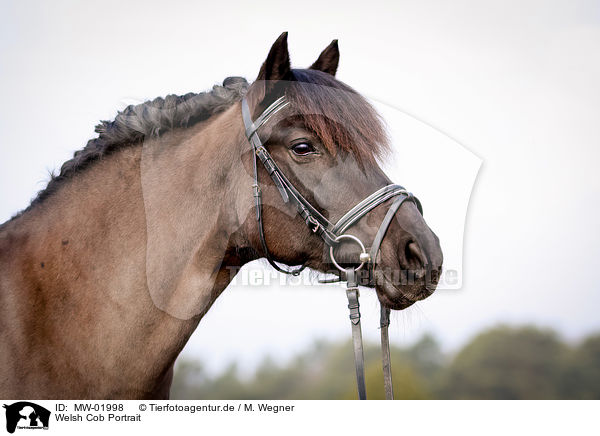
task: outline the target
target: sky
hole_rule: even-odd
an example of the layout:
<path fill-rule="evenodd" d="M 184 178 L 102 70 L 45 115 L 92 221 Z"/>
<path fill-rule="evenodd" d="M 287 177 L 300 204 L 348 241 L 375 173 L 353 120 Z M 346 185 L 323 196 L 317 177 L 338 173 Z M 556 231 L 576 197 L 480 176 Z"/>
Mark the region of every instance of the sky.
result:
<path fill-rule="evenodd" d="M 424 200 L 426 219 L 441 235 L 447 257 L 461 272 L 461 289 L 442 289 L 428 299 L 392 317 L 391 341 L 407 345 L 427 331 L 435 335 L 446 350 L 454 350 L 483 328 L 502 323 L 515 324 L 530 323 L 555 329 L 572 341 L 600 328 L 600 287 L 596 280 L 600 247 L 600 179 L 597 174 L 600 132 L 600 3 L 592 1 L 456 1 L 303 2 L 297 6 L 279 2 L 68 2 L 2 1 L 0 8 L 0 222 L 27 206 L 34 194 L 45 186 L 49 174 L 94 136 L 93 127 L 100 120 L 111 119 L 127 105 L 171 93 L 200 92 L 234 74 L 253 79 L 273 42 L 282 31 L 289 31 L 289 47 L 293 66 L 308 67 L 332 39 L 339 39 L 341 57 L 337 77 L 371 99 L 384 116 L 394 139 L 395 155 L 387 167 L 395 182 L 406 185 Z M 251 368 L 267 354 L 282 362 L 318 339 L 342 340 L 350 337 L 343 288 L 281 284 L 277 277 L 271 286 L 230 286 L 202 321 L 183 353 L 201 359 L 216 370 L 235 358 Z M 362 292 L 365 338 L 377 340 L 378 307 L 372 292 Z"/>

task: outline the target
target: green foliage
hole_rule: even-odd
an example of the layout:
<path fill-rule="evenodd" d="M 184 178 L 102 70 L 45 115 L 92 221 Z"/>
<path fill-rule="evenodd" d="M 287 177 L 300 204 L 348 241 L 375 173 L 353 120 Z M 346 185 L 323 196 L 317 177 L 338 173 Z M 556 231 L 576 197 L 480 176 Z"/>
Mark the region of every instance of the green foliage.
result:
<path fill-rule="evenodd" d="M 571 352 L 568 358 L 566 368 L 561 386 L 563 397 L 571 399 L 600 399 L 600 334 L 586 338 L 581 345 Z"/>
<path fill-rule="evenodd" d="M 572 348 L 560 340 L 554 332 L 531 327 L 515 328 L 500 326 L 481 333 L 465 346 L 451 359 L 443 354 L 434 338 L 428 335 L 408 348 L 391 347 L 395 399 L 536 399 L 565 398 L 600 399 L 600 334 L 588 338 L 579 345 Z M 342 343 L 330 343 L 320 341 L 282 367 L 266 357 L 252 376 L 240 377 L 236 365 L 231 365 L 218 375 L 212 376 L 207 373 L 201 363 L 185 360 L 177 363 L 171 397 L 177 399 L 356 399 L 356 392 L 353 353 L 350 341 Z M 365 344 L 365 356 L 367 393 L 369 399 L 384 399 L 380 349 L 378 344 Z"/>
<path fill-rule="evenodd" d="M 252 377 L 245 379 L 239 376 L 236 366 L 232 365 L 216 377 L 209 377 L 200 363 L 187 360 L 178 363 L 170 396 L 175 399 L 350 399 L 356 398 L 355 373 L 351 341 L 340 344 L 317 342 L 306 352 L 296 357 L 292 362 L 282 367 L 278 366 L 269 358 L 264 360 Z M 404 350 L 395 347 L 391 349 L 394 386 L 396 397 L 400 399 L 422 399 L 430 397 L 429 388 L 424 377 L 437 363 L 430 360 L 441 356 L 437 344 L 429 337 L 418 343 L 414 347 Z M 383 378 L 380 357 L 380 350 L 378 346 L 367 344 L 365 350 L 366 380 L 369 398 L 384 398 Z M 424 372 L 414 369 L 423 367 Z"/>
<path fill-rule="evenodd" d="M 499 327 L 480 334 L 459 352 L 444 375 L 438 394 L 442 398 L 475 399 L 546 399 L 561 398 L 557 382 L 561 377 L 567 349 L 559 340 L 553 332 L 545 331 L 530 327 L 519 328 Z"/>

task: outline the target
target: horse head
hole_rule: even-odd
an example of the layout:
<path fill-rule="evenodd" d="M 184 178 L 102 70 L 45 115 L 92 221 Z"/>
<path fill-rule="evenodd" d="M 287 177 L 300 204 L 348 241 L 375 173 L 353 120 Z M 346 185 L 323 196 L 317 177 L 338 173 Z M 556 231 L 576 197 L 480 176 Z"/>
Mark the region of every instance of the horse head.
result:
<path fill-rule="evenodd" d="M 261 201 L 256 204 L 262 223 L 247 228 L 258 254 L 289 265 L 301 264 L 322 272 L 332 272 L 332 263 L 343 271 L 349 268 L 358 269 L 358 265 L 370 264 L 373 268 L 364 268 L 360 283 L 375 286 L 380 303 L 389 308 L 403 309 L 428 296 L 435 290 L 441 271 L 443 258 L 438 238 L 424 221 L 418 200 L 400 187 L 396 189 L 378 164 L 389 150 L 388 139 L 380 117 L 369 103 L 353 89 L 335 78 L 339 57 L 338 42 L 333 40 L 309 69 L 291 69 L 287 43 L 287 33 L 283 33 L 274 43 L 255 81 L 246 94 L 248 113 L 246 117 L 246 133 L 255 153 L 265 165 L 258 165 L 255 189 L 259 192 Z M 347 214 L 353 206 L 373 199 L 379 193 L 383 193 L 370 207 L 348 219 Z M 392 206 L 399 195 L 408 200 Z M 378 248 L 369 258 L 368 251 L 374 244 Z M 340 222 L 353 221 L 344 227 Z M 351 236 L 339 239 L 340 233 Z"/>

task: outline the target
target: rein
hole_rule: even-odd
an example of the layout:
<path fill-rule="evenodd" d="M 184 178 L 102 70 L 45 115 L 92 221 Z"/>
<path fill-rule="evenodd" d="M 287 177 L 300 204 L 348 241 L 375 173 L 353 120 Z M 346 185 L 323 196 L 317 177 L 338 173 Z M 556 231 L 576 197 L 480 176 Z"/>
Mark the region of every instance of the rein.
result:
<path fill-rule="evenodd" d="M 279 266 L 270 255 L 266 242 L 262 217 L 262 194 L 258 178 L 257 158 L 261 161 L 279 191 L 284 202 L 293 204 L 311 232 L 319 236 L 329 248 L 330 259 L 334 266 L 346 277 L 348 305 L 351 321 L 358 393 L 360 399 L 366 399 L 366 390 L 364 374 L 364 358 L 360 317 L 359 292 L 357 274 L 366 264 L 369 274 L 369 287 L 375 287 L 375 270 L 380 246 L 391 223 L 400 206 L 406 201 L 414 202 L 422 215 L 422 206 L 418 199 L 400 185 L 392 184 L 383 187 L 361 201 L 340 218 L 334 225 L 306 200 L 285 176 L 264 146 L 257 131 L 274 115 L 290 104 L 284 95 L 276 100 L 253 122 L 247 99 L 244 97 L 241 104 L 246 136 L 253 148 L 253 163 L 254 179 L 253 188 L 256 210 L 256 216 L 263 253 L 270 264 L 278 271 L 288 274 L 297 275 L 305 268 L 306 263 L 293 270 L 287 270 Z M 375 208 L 392 198 L 394 199 L 376 234 L 369 252 L 360 239 L 353 235 L 344 232 Z M 386 399 L 393 399 L 392 379 L 388 329 L 391 309 L 381 306 L 380 326 L 381 330 L 382 358 Z M 361 251 L 356 268 L 344 268 L 336 260 L 334 254 L 335 249 L 344 242 L 353 242 L 359 245 Z"/>

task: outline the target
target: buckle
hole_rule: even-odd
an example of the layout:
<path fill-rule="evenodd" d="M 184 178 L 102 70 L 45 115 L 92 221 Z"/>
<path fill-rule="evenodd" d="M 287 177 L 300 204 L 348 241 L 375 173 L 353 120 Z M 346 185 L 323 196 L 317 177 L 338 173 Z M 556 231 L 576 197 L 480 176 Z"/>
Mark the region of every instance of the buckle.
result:
<path fill-rule="evenodd" d="M 320 228 L 321 228 L 321 224 L 311 215 L 308 215 L 305 222 L 309 228 L 313 233 L 317 233 Z"/>

